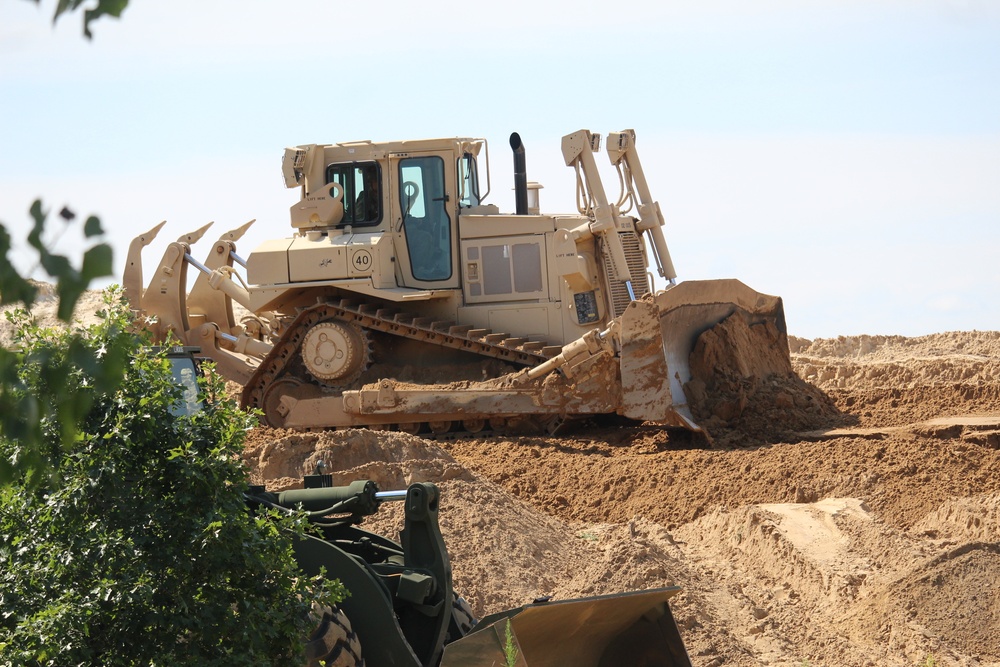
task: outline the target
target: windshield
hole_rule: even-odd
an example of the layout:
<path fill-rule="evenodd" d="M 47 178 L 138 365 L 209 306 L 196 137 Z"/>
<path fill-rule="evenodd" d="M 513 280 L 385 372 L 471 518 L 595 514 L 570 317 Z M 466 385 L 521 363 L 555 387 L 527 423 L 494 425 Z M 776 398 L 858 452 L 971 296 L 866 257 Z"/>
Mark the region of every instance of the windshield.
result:
<path fill-rule="evenodd" d="M 354 162 L 332 164 L 327 167 L 327 183 L 335 182 L 342 186 L 344 191 L 343 201 L 345 213 L 340 225 L 363 226 L 378 224 L 382 218 L 381 171 L 377 162 Z"/>
<path fill-rule="evenodd" d="M 198 398 L 198 371 L 193 358 L 187 355 L 183 356 L 168 356 L 175 381 L 181 388 L 182 392 L 180 400 L 171 407 L 171 413 L 175 416 L 192 416 L 200 411 L 203 407 L 201 402 Z"/>

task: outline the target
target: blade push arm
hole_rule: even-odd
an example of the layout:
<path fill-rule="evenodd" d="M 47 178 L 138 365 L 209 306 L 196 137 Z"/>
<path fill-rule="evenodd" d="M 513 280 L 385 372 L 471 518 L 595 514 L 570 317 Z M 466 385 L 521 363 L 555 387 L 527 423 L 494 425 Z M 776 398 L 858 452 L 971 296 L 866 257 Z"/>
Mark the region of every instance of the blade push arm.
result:
<path fill-rule="evenodd" d="M 676 275 L 662 230 L 664 221 L 658 202 L 653 200 L 635 147 L 635 130 L 628 129 L 620 132 L 610 133 L 607 143 L 607 151 L 611 162 L 618 170 L 629 193 L 638 195 L 638 210 L 640 218 L 637 229 L 650 232 L 654 254 L 659 275 L 673 283 Z"/>
<path fill-rule="evenodd" d="M 614 280 L 627 281 L 631 279 L 623 246 L 617 232 L 615 217 L 602 183 L 593 154 L 600 147 L 600 136 L 593 134 L 588 130 L 580 130 L 562 138 L 562 151 L 567 166 L 573 166 L 582 177 L 586 188 L 584 212 L 592 216 L 593 220 L 589 224 L 573 230 L 574 235 L 581 237 L 598 236 L 602 239 L 610 260 Z"/>

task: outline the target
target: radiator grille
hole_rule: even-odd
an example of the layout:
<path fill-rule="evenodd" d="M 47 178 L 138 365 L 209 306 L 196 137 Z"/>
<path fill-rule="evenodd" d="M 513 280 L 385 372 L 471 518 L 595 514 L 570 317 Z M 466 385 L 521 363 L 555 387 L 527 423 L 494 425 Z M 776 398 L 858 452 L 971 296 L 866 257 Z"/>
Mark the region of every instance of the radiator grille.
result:
<path fill-rule="evenodd" d="M 632 278 L 632 288 L 635 298 L 639 298 L 645 294 L 652 291 L 649 283 L 645 257 L 642 245 L 642 240 L 635 231 L 618 232 L 624 251 L 629 272 Z M 611 280 L 612 268 L 609 253 L 604 252 L 605 275 L 609 276 L 608 282 L 612 307 L 615 318 L 621 315 L 632 299 L 625 281 Z"/>

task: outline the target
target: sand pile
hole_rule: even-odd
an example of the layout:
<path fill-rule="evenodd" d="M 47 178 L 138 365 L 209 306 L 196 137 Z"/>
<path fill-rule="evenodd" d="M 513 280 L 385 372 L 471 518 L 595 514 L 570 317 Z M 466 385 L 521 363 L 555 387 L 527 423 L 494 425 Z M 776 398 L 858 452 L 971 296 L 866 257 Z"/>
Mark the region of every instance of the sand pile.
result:
<path fill-rule="evenodd" d="M 257 471 L 267 471 L 281 487 L 322 460 L 336 470 L 340 481 L 373 477 L 385 488 L 399 488 L 411 481 L 436 481 L 442 489 L 442 527 L 453 558 L 456 588 L 471 601 L 477 614 L 522 604 L 542 594 L 565 598 L 678 584 L 686 589 L 673 605 L 695 665 L 915 665 L 932 656 L 938 665 L 1000 664 L 1000 628 L 995 591 L 1000 574 L 996 566 L 1000 520 L 1000 458 L 996 449 L 917 434 L 918 429 L 733 450 L 672 449 L 668 437 L 651 429 L 610 430 L 583 437 L 462 440 L 438 443 L 403 434 L 351 430 L 319 434 L 296 434 L 259 429 L 247 446 L 247 457 Z M 401 526 L 401 515 L 389 506 L 367 526 L 393 536 Z"/>
<path fill-rule="evenodd" d="M 794 369 L 801 377 L 819 388 L 857 417 L 860 424 L 905 424 L 913 421 L 960 414 L 994 413 L 1000 409 L 1000 394 L 996 380 L 1000 375 L 1000 332 L 974 332 L 945 333 L 913 338 L 894 336 L 854 336 L 812 341 L 793 339 L 790 344 Z"/>
<path fill-rule="evenodd" d="M 847 423 L 845 418 L 829 397 L 795 373 L 782 346 L 787 340 L 771 323 L 750 325 L 744 317 L 734 314 L 700 335 L 690 356 L 691 380 L 684 387 L 695 420 L 710 433 L 715 445 L 719 447 L 747 446 L 786 439 L 789 432 L 801 431 Z"/>

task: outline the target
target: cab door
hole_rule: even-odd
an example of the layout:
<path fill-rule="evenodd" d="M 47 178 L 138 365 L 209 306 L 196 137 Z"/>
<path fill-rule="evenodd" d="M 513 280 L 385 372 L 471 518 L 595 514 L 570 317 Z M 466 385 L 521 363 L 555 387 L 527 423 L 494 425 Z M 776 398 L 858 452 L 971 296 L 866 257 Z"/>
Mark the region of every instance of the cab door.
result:
<path fill-rule="evenodd" d="M 459 280 L 455 256 L 457 223 L 452 205 L 451 185 L 454 180 L 453 167 L 441 155 L 408 153 L 396 156 L 392 163 L 396 223 L 397 257 L 400 267 L 401 284 L 408 287 L 429 288 L 458 288 Z"/>

